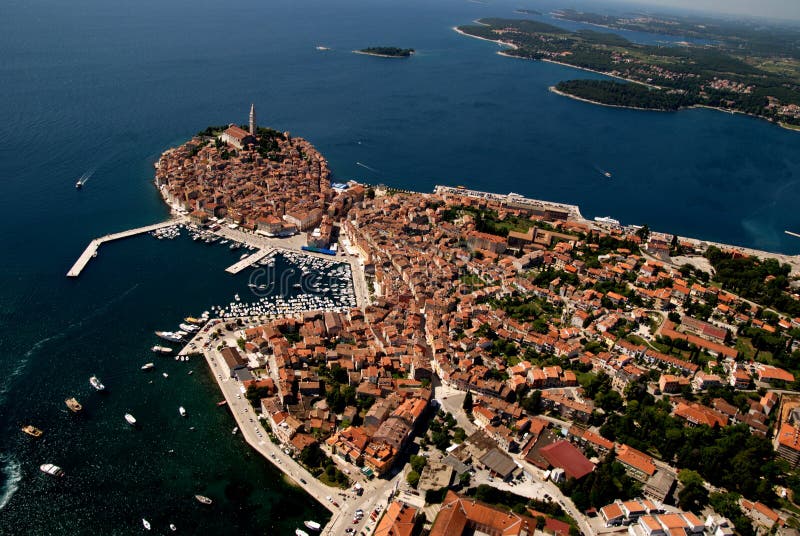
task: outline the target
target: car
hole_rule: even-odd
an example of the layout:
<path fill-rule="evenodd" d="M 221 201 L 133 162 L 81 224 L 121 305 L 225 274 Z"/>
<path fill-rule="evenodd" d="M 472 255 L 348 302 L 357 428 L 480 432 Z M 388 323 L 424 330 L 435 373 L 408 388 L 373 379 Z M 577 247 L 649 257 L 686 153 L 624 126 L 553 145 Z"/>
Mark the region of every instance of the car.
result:
<path fill-rule="evenodd" d="M 307 481 L 305 479 L 301 478 L 300 477 L 300 482 L 303 484 L 307 484 Z"/>
<path fill-rule="evenodd" d="M 338 509 L 339 505 L 336 501 L 332 501 L 333 506 L 337 507 Z"/>
<path fill-rule="evenodd" d="M 348 527 L 345 531 L 346 534 L 351 534 L 355 533 L 355 529 Z"/>
<path fill-rule="evenodd" d="M 360 520 L 359 518 L 354 518 L 353 520 L 353 524 L 358 524 Z"/>

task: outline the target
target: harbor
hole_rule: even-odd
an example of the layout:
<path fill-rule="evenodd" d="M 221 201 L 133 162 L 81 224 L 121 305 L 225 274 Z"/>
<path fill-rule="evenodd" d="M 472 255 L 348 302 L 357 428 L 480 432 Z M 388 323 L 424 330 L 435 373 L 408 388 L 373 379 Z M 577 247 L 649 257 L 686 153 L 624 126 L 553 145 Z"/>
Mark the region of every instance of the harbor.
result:
<path fill-rule="evenodd" d="M 266 249 L 262 249 L 248 256 L 246 256 L 238 262 L 225 269 L 225 271 L 232 274 L 237 274 L 246 268 L 251 266 L 273 252 L 274 250 L 268 248 Z"/>
<path fill-rule="evenodd" d="M 184 219 L 172 219 L 155 224 L 106 235 L 92 240 L 80 256 L 72 267 L 67 273 L 67 277 L 77 278 L 92 258 L 96 256 L 101 245 L 105 243 L 146 233 L 151 232 L 170 227 L 183 223 Z"/>

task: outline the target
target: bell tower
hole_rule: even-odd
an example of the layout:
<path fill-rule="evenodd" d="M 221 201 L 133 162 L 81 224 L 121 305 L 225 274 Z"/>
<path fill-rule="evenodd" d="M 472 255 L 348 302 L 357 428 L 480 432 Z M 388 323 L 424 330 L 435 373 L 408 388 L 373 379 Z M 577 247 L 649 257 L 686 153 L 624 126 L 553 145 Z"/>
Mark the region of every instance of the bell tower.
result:
<path fill-rule="evenodd" d="M 254 104 L 251 104 L 249 116 L 249 134 L 255 137 L 256 133 L 256 116 Z"/>

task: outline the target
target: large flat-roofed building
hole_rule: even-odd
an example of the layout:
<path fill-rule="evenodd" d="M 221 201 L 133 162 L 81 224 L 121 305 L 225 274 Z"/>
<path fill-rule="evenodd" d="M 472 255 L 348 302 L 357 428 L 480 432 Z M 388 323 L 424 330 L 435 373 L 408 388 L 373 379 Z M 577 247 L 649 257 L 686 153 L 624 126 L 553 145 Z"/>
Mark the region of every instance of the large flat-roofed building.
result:
<path fill-rule="evenodd" d="M 234 377 L 237 370 L 246 369 L 246 362 L 237 349 L 232 347 L 226 347 L 221 350 L 220 353 L 228 370 L 229 377 Z"/>
<path fill-rule="evenodd" d="M 781 427 L 776 439 L 777 447 L 777 455 L 788 462 L 792 468 L 797 467 L 800 463 L 800 428 L 797 427 L 787 422 L 785 422 Z"/>

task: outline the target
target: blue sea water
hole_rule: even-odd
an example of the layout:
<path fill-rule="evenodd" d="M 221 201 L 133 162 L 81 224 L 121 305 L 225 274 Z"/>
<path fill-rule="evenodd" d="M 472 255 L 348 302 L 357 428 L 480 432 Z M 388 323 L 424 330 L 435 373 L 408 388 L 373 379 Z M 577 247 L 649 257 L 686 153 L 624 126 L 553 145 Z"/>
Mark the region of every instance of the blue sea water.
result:
<path fill-rule="evenodd" d="M 259 122 L 310 139 L 328 159 L 336 177 L 428 191 L 436 184 L 455 184 L 579 204 L 585 216 L 608 216 L 670 232 L 797 254 L 800 242 L 784 234 L 784 229 L 800 229 L 800 135 L 755 119 L 707 110 L 660 113 L 603 108 L 560 97 L 546 90 L 561 79 L 596 76 L 556 65 L 499 57 L 494 44 L 459 36 L 451 28 L 484 16 L 513 16 L 520 2 L 301 0 L 212 2 L 144 0 L 129 4 L 97 1 L 6 0 L 0 14 L 0 178 L 5 200 L 0 246 L 4 252 L 0 288 L 0 534 L 125 534 L 139 530 L 141 517 L 190 529 L 205 525 L 214 533 L 288 533 L 309 515 L 323 521 L 329 515 L 302 494 L 282 484 L 277 472 L 229 433 L 234 421 L 215 405 L 217 388 L 200 363 L 187 366 L 158 357 L 157 367 L 170 373 L 169 382 L 138 370 L 151 356 L 152 330 L 174 328 L 179 320 L 247 290 L 246 281 L 223 273 L 233 255 L 224 248 L 208 248 L 187 240 L 157 241 L 145 236 L 105 245 L 78 281 L 63 276 L 92 237 L 164 219 L 167 213 L 151 182 L 157 155 L 209 125 L 246 121 L 250 102 L 256 103 Z M 418 54 L 407 60 L 389 60 L 352 54 L 351 50 L 376 45 L 414 47 Z M 56 462 L 68 471 L 62 484 L 42 477 L 38 464 Z M 76 395 L 88 408 L 78 419 L 66 413 L 63 399 Z M 107 397 L 91 392 L 86 379 L 96 372 L 110 385 Z M 46 430 L 36 443 L 17 430 L 29 421 Z M 194 492 L 214 496 L 214 510 L 203 510 L 190 499 Z M 134 433 L 121 418 L 129 410 L 144 422 Z M 73 188 L 78 176 L 95 170 L 82 192 Z M 177 419 L 177 405 L 190 409 L 190 422 Z M 611 181 L 596 171 L 598 167 L 612 171 Z"/>

